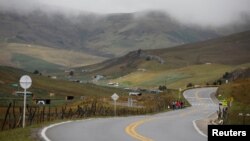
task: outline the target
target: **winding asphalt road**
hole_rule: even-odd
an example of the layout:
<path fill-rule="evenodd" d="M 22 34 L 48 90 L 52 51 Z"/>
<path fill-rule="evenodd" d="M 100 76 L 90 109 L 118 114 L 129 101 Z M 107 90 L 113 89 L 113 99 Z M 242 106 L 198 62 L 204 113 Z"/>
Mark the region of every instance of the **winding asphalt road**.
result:
<path fill-rule="evenodd" d="M 218 107 L 211 98 L 211 94 L 215 92 L 217 88 L 200 88 L 188 90 L 183 93 L 184 97 L 192 104 L 192 107 L 187 108 L 149 116 L 122 117 L 112 118 L 105 118 L 85 120 L 76 121 L 70 122 L 44 129 L 43 133 L 45 140 L 49 141 L 136 141 L 137 140 L 146 141 L 206 141 L 207 137 L 194 126 L 193 121 L 200 119 L 205 118 L 216 111 Z"/>

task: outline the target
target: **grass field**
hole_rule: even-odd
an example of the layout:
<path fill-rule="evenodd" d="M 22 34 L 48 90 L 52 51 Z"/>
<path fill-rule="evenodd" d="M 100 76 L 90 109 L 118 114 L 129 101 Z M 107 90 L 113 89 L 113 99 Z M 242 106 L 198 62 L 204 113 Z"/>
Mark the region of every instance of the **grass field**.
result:
<path fill-rule="evenodd" d="M 41 139 L 39 138 L 38 137 L 38 130 L 42 128 L 51 124 L 53 124 L 57 122 L 63 122 L 63 120 L 59 120 L 61 121 L 46 122 L 41 124 L 37 124 L 30 126 L 28 126 L 24 128 L 19 128 L 3 131 L 0 132 L 0 140 L 3 141 L 37 141 Z"/>
<path fill-rule="evenodd" d="M 23 61 L 24 55 L 26 59 L 32 59 L 41 60 L 48 63 L 55 64 L 61 66 L 68 67 L 72 67 L 88 65 L 100 62 L 106 59 L 106 58 L 90 55 L 86 53 L 82 52 L 72 51 L 64 49 L 58 49 L 41 46 L 29 44 L 11 43 L 0 43 L 0 51 L 1 49 L 0 56 L 0 64 L 2 65 L 15 66 L 26 69 L 27 65 L 27 64 L 23 63 L 24 59 Z M 33 67 L 37 67 L 41 64 L 37 64 Z"/>
<path fill-rule="evenodd" d="M 27 74 L 31 76 L 32 80 L 32 85 L 30 89 L 28 90 L 30 91 L 34 94 L 35 98 L 44 98 L 61 99 L 62 103 L 59 100 L 59 104 L 63 104 L 65 97 L 70 95 L 75 96 L 76 99 L 80 99 L 81 96 L 110 96 L 115 92 L 120 94 L 127 93 L 121 89 L 98 86 L 93 84 L 86 83 L 88 84 L 82 84 L 74 82 L 72 82 L 64 80 L 58 80 L 52 79 L 46 76 L 42 76 L 36 75 L 17 69 L 12 68 L 10 67 L 6 67 L 0 66 L 0 93 L 1 99 L 19 98 L 20 99 L 19 97 L 13 95 L 13 92 L 17 91 L 19 87 L 13 87 L 13 84 L 19 84 L 19 80 L 22 75 Z M 49 94 L 54 92 L 55 96 L 51 97 L 50 98 Z M 20 87 L 19 90 L 23 90 Z"/>
<path fill-rule="evenodd" d="M 139 103 L 145 106 L 143 111 L 147 110 L 149 112 L 147 113 L 142 113 L 145 114 L 153 114 L 161 112 L 171 110 L 169 109 L 168 108 L 168 104 L 169 102 L 178 98 L 178 91 L 174 90 L 168 90 L 170 91 L 157 95 L 143 95 L 139 97 L 134 97 L 132 98 L 138 102 L 136 103 Z M 45 122 L 28 126 L 27 126 L 23 129 L 24 128 L 19 128 L 2 131 L 0 131 L 0 140 L 3 141 L 14 141 L 12 140 L 19 141 L 31 141 L 40 140 L 36 138 L 38 133 L 39 133 L 39 129 L 40 129 L 50 124 L 58 122 L 62 122 L 64 120 L 54 120 L 56 121 Z M 122 106 L 119 106 L 118 104 L 117 108 L 117 112 L 119 109 L 123 108 L 123 110 L 121 110 L 121 116 L 128 116 L 123 112 L 127 110 Z M 127 100 L 128 96 L 124 96 L 126 97 L 121 97 L 118 101 L 119 104 L 122 101 Z M 124 107 L 131 110 L 137 111 L 143 109 L 141 108 L 134 108 Z M 104 105 L 103 102 L 102 103 L 98 103 L 99 106 Z M 188 106 L 188 104 L 185 100 L 185 105 Z M 112 107 L 111 109 L 113 109 L 113 105 L 108 105 Z M 80 120 L 78 119 L 69 119 L 72 120 Z M 97 116 L 92 116 L 95 117 L 99 117 Z M 184 100 L 182 96 L 181 99 L 183 99 Z M 110 117 L 110 114 L 109 116 L 106 117 Z"/>
<path fill-rule="evenodd" d="M 11 62 L 16 63 L 18 67 L 23 68 L 28 71 L 30 72 L 34 72 L 34 70 L 39 70 L 40 72 L 44 72 L 49 73 L 62 71 L 64 67 L 59 65 L 48 62 L 38 58 L 27 56 L 28 55 L 14 53 L 12 56 Z"/>
<path fill-rule="evenodd" d="M 175 82 L 176 79 L 180 79 L 189 81 L 188 78 L 194 76 L 192 72 L 194 73 L 198 72 L 200 74 L 199 70 L 204 71 L 213 71 L 208 73 L 209 76 L 211 73 L 211 79 L 215 77 L 216 72 L 224 71 L 223 69 L 230 71 L 228 68 L 237 66 L 243 64 L 249 63 L 250 58 L 249 39 L 250 35 L 250 31 L 244 32 L 216 39 L 200 42 L 178 46 L 176 47 L 160 49 L 144 50 L 138 50 L 131 52 L 124 56 L 105 61 L 105 62 L 90 66 L 87 66 L 83 69 L 95 70 L 89 74 L 91 75 L 98 74 L 105 75 L 107 79 L 113 78 L 118 78 L 125 75 L 135 72 L 136 75 L 134 79 L 124 80 L 128 83 L 135 80 L 137 84 L 140 84 L 141 74 L 136 70 L 142 68 L 147 70 L 145 74 L 145 81 L 148 81 L 148 77 L 156 77 L 154 82 L 159 83 L 163 83 L 156 78 L 163 79 L 157 76 L 162 75 L 163 78 L 168 76 L 169 72 L 173 72 L 173 78 L 168 78 Z M 211 67 L 202 67 L 208 63 L 212 63 Z M 158 63 L 157 58 L 161 58 L 159 60 L 163 60 L 164 63 Z M 155 58 L 146 59 L 151 56 L 154 56 Z M 204 79 L 202 80 L 209 81 L 208 79 Z M 220 69 L 217 65 L 221 65 Z M 146 84 L 151 83 L 149 82 L 145 82 Z M 215 71 L 213 68 L 215 64 Z M 195 66 L 202 66 L 199 68 Z M 176 70 L 177 74 L 174 74 Z M 177 85 L 181 87 L 181 84 Z M 206 72 L 203 73 L 206 75 Z M 151 81 L 153 79 L 149 79 Z M 186 74 L 185 69 L 187 72 Z"/>
<path fill-rule="evenodd" d="M 194 65 L 186 67 L 176 69 L 156 70 L 146 70 L 145 72 L 139 71 L 135 72 L 119 78 L 111 80 L 113 82 L 119 82 L 120 85 L 124 87 L 137 87 L 135 86 L 141 87 L 154 88 L 158 88 L 159 85 L 165 85 L 170 88 L 177 88 L 184 87 L 189 83 L 191 83 L 199 85 L 204 85 L 208 82 L 209 83 L 211 83 L 221 77 L 225 72 L 229 72 L 237 68 L 245 67 L 250 65 L 248 64 L 232 67 L 234 66 L 215 64 L 205 64 L 201 65 Z"/>
<path fill-rule="evenodd" d="M 229 101 L 232 100 L 232 105 L 233 106 L 229 107 L 228 117 L 225 119 L 225 123 L 228 124 L 250 124 L 250 116 L 246 114 L 250 114 L 250 106 L 249 108 L 250 102 L 250 94 L 249 96 L 250 90 L 250 79 L 248 78 L 249 79 L 237 80 L 228 84 L 225 84 L 219 87 L 218 94 L 218 98 L 221 99 L 225 99 Z M 241 116 L 238 114 L 240 113 L 244 114 Z"/>
<path fill-rule="evenodd" d="M 18 141 L 33 141 L 36 139 L 32 139 L 31 135 L 32 133 L 32 129 L 35 127 L 30 127 L 23 129 L 24 128 L 20 128 L 14 129 L 10 131 L 1 131 L 0 134 L 0 140 L 3 141 L 15 141 L 13 140 Z"/>

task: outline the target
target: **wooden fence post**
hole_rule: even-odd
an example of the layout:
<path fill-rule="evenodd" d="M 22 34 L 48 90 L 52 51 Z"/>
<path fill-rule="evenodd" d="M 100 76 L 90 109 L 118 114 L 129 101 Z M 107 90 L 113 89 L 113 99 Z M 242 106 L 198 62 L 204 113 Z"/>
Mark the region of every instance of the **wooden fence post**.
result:
<path fill-rule="evenodd" d="M 12 103 L 9 103 L 9 105 L 6 112 L 4 121 L 1 129 L 3 130 L 8 116 L 9 115 L 9 111 Z"/>
<path fill-rule="evenodd" d="M 16 120 L 15 107 L 15 100 L 13 100 L 13 105 L 12 109 L 13 115 L 13 124 L 12 128 L 13 130 L 16 126 Z"/>
<path fill-rule="evenodd" d="M 49 106 L 49 110 L 48 117 L 48 121 L 50 121 L 50 111 L 51 113 L 50 104 Z"/>

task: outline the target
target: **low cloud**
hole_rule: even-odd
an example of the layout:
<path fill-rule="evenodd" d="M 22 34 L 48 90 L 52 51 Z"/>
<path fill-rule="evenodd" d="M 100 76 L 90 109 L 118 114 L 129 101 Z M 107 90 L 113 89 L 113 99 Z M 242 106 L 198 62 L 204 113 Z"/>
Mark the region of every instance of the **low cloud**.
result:
<path fill-rule="evenodd" d="M 11 11 L 24 13 L 28 13 L 38 9 L 48 12 L 53 11 L 58 11 L 66 13 L 91 12 L 100 14 L 117 13 L 124 13 L 137 12 L 151 10 L 158 10 L 163 11 L 175 18 L 183 23 L 196 24 L 203 26 L 224 26 L 229 24 L 240 23 L 246 22 L 245 18 L 250 16 L 250 0 L 0 0 L 0 11 Z"/>

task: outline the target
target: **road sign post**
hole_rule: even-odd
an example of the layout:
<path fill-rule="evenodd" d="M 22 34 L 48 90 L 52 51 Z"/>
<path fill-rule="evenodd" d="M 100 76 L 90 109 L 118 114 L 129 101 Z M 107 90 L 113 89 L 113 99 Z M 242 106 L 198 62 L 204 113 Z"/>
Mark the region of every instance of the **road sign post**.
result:
<path fill-rule="evenodd" d="M 180 101 L 180 97 L 182 89 L 180 87 L 179 90 L 179 97 L 178 95 L 179 99 Z"/>
<path fill-rule="evenodd" d="M 110 97 L 113 99 L 114 103 L 114 116 L 116 116 L 116 101 L 118 100 L 119 96 L 115 93 Z"/>
<path fill-rule="evenodd" d="M 132 97 L 129 97 L 128 100 L 128 107 L 133 107 L 133 101 Z"/>
<path fill-rule="evenodd" d="M 26 75 L 23 75 L 20 79 L 19 83 L 20 81 L 20 85 L 24 90 L 24 99 L 23 114 L 23 122 L 22 125 L 24 129 L 25 126 L 25 119 L 26 105 L 26 89 L 30 88 L 31 84 L 32 84 L 32 80 L 31 80 L 30 76 Z"/>

